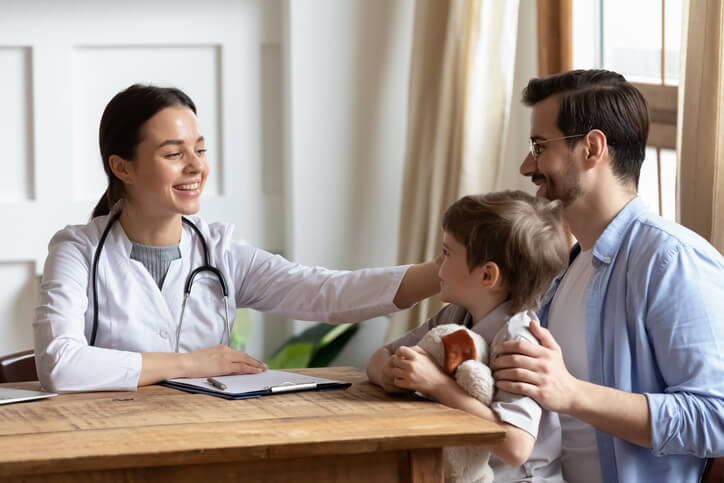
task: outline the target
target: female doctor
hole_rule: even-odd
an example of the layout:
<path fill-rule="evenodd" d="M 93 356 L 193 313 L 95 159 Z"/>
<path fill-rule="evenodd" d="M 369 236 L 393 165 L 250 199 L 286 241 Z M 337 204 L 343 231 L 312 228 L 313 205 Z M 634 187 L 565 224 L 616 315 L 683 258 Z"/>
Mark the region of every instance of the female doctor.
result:
<path fill-rule="evenodd" d="M 231 225 L 207 222 L 194 215 L 200 209 L 200 198 L 209 172 L 204 139 L 197 122 L 195 104 L 179 89 L 134 85 L 116 95 L 107 105 L 100 122 L 99 143 L 108 186 L 87 225 L 67 226 L 51 239 L 34 324 L 35 352 L 38 375 L 42 385 L 50 391 L 129 390 L 173 377 L 204 377 L 234 373 L 255 373 L 267 369 L 263 363 L 247 354 L 229 348 L 230 317 L 240 306 L 299 319 L 337 323 L 364 320 L 406 307 L 440 290 L 435 262 L 405 267 L 341 271 L 299 265 L 256 248 L 233 243 Z"/>

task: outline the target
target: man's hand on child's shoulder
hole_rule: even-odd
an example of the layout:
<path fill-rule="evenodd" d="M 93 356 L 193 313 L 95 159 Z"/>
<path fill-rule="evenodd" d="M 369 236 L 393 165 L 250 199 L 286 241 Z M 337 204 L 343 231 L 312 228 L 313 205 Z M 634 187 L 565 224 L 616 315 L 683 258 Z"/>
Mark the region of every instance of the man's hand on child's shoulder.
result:
<path fill-rule="evenodd" d="M 499 355 L 491 364 L 498 389 L 512 393 L 533 398 L 543 408 L 554 411 L 568 413 L 578 398 L 580 382 L 570 374 L 566 367 L 560 347 L 548 329 L 542 327 L 533 320 L 529 326 L 531 333 L 539 340 L 540 346 L 522 339 L 505 341 L 492 349 Z"/>

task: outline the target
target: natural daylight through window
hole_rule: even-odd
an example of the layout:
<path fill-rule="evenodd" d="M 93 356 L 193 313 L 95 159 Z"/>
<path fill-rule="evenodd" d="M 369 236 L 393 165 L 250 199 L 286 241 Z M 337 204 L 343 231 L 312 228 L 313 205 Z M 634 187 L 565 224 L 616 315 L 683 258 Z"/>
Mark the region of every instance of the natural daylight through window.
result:
<path fill-rule="evenodd" d="M 673 221 L 676 215 L 676 175 L 677 171 L 676 140 L 677 101 L 679 77 L 682 22 L 682 0 L 573 0 L 572 6 L 573 22 L 572 42 L 573 68 L 603 68 L 619 72 L 640 89 L 648 101 L 651 114 L 651 127 L 638 192 L 652 210 Z"/>

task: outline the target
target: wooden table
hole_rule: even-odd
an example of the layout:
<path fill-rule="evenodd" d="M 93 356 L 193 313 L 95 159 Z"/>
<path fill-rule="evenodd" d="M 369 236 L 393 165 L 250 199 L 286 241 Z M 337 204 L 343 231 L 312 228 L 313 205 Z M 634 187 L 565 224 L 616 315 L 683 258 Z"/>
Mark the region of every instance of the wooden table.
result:
<path fill-rule="evenodd" d="M 354 383 L 350 389 L 325 392 L 308 392 L 270 396 L 257 399 L 233 401 L 202 395 L 194 395 L 158 386 L 143 387 L 137 392 L 104 392 L 69 394 L 32 402 L 0 405 L 0 481 L 44 482 L 71 481 L 343 481 L 347 482 L 442 481 L 442 446 L 486 444 L 502 440 L 505 432 L 498 425 L 411 395 L 391 396 L 368 382 L 364 374 L 353 368 L 324 368 L 297 371 Z M 40 388 L 36 382 L 5 385 L 20 388 Z"/>

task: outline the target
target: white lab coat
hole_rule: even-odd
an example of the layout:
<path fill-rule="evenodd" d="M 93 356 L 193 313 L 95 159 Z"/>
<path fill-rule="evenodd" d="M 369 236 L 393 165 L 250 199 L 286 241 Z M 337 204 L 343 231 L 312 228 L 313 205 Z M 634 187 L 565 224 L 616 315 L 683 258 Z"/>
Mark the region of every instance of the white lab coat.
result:
<path fill-rule="evenodd" d="M 45 264 L 39 305 L 36 309 L 34 325 L 35 351 L 39 380 L 44 387 L 54 392 L 101 390 L 136 390 L 141 370 L 141 352 L 174 352 L 183 297 L 184 283 L 191 270 L 203 264 L 202 245 L 193 229 L 184 224 L 180 244 L 181 258 L 171 262 L 161 291 L 143 264 L 130 258 L 132 245 L 119 222 L 115 223 L 105 240 L 97 271 L 99 322 L 95 346 L 89 346 L 93 322 L 92 258 L 109 216 L 94 218 L 88 225 L 67 226 L 52 238 Z M 248 307 L 297 319 L 336 323 L 361 321 L 398 310 L 392 301 L 407 267 L 397 267 L 348 271 L 334 271 L 319 267 L 306 267 L 253 247 L 232 242 L 232 226 L 218 223 L 208 224 L 196 216 L 190 217 L 205 236 L 209 249 L 210 263 L 224 273 L 229 293 L 229 311 L 231 320 L 238 307 Z M 179 351 L 188 352 L 218 344 L 225 331 L 224 303 L 218 281 L 210 272 L 202 272 L 195 279 L 184 316 Z"/>

